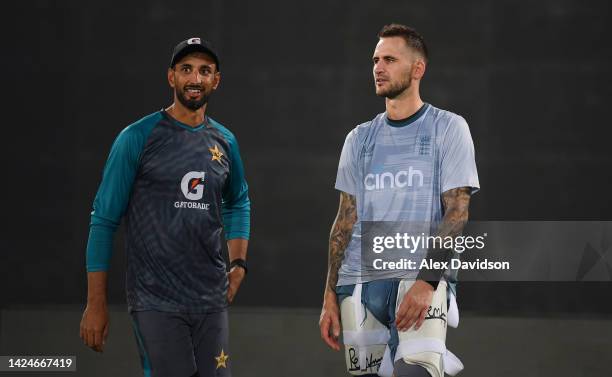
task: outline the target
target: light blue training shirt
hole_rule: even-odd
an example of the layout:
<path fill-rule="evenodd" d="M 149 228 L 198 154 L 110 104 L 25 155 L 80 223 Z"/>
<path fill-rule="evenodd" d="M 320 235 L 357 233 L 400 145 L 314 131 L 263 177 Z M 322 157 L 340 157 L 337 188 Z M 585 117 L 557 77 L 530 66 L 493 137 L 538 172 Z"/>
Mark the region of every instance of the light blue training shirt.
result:
<path fill-rule="evenodd" d="M 414 278 L 419 271 L 403 270 L 391 270 L 373 275 L 362 269 L 361 243 L 362 221 L 386 221 L 431 224 L 439 223 L 443 216 L 441 194 L 453 188 L 470 187 L 473 194 L 480 188 L 475 160 L 474 146 L 466 120 L 457 114 L 437 108 L 425 103 L 414 115 L 401 121 L 391 121 L 386 112 L 379 114 L 372 120 L 359 125 L 347 135 L 341 154 L 335 188 L 356 197 L 358 219 L 353 228 L 351 240 L 345 251 L 344 259 L 339 272 L 339 286 L 366 282 L 383 278 Z M 422 249 L 416 253 L 422 258 L 428 250 Z"/>

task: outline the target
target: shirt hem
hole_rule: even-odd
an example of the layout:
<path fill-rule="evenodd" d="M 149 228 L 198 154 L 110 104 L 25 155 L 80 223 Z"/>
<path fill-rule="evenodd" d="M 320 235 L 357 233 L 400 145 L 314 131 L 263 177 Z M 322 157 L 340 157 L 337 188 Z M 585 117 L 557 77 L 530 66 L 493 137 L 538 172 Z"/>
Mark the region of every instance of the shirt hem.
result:
<path fill-rule="evenodd" d="M 128 311 L 129 313 L 141 311 L 154 311 L 176 313 L 184 313 L 205 314 L 209 314 L 222 312 L 228 309 L 228 305 L 220 307 L 187 307 L 183 306 L 161 305 L 132 305 L 128 304 Z"/>

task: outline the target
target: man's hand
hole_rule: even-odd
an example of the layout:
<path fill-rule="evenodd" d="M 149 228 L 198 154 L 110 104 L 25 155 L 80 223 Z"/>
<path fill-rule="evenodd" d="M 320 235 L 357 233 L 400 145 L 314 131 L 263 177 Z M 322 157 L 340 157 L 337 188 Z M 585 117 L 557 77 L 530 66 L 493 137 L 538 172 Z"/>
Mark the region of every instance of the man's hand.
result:
<path fill-rule="evenodd" d="M 340 348 L 339 339 L 341 327 L 340 322 L 339 309 L 335 293 L 331 292 L 326 292 L 319 323 L 322 338 L 327 344 L 331 348 L 339 352 Z"/>
<path fill-rule="evenodd" d="M 399 331 L 406 331 L 415 325 L 414 329 L 418 330 L 424 322 L 427 313 L 432 301 L 434 289 L 430 284 L 422 280 L 416 280 L 409 290 L 406 293 L 396 314 L 396 326 Z"/>
<path fill-rule="evenodd" d="M 233 301 L 236 295 L 239 287 L 245 275 L 245 270 L 238 266 L 234 266 L 228 274 L 229 288 L 228 286 L 227 299 L 230 305 Z"/>
<path fill-rule="evenodd" d="M 80 325 L 80 336 L 84 343 L 95 351 L 98 352 L 103 352 L 104 345 L 109 332 L 109 321 L 108 310 L 106 304 L 88 304 L 84 311 Z"/>

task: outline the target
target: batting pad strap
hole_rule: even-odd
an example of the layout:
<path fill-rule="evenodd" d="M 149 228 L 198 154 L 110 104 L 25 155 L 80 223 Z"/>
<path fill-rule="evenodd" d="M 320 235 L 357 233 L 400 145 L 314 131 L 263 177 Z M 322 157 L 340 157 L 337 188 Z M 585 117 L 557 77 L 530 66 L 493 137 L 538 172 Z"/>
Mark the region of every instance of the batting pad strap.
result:
<path fill-rule="evenodd" d="M 460 372 L 465 368 L 463 364 L 458 357 L 451 352 L 447 350 L 443 355 L 444 369 L 445 373 L 450 374 L 448 375 L 454 376 Z"/>
<path fill-rule="evenodd" d="M 359 330 L 357 331 L 343 331 L 343 340 L 345 345 L 351 345 L 364 346 L 380 344 L 387 344 L 390 338 L 390 334 L 388 330 Z"/>
<path fill-rule="evenodd" d="M 355 286 L 353 293 L 352 298 L 354 305 L 354 313 L 356 324 L 362 324 L 365 319 L 365 309 L 363 305 L 361 300 L 362 294 L 362 284 L 358 282 Z"/>
<path fill-rule="evenodd" d="M 448 311 L 448 319 L 447 317 L 448 323 L 447 321 L 448 325 L 449 326 L 453 328 L 457 328 L 459 324 L 459 312 L 457 303 L 455 295 L 452 291 L 453 290 L 449 290 L 450 297 Z"/>
<path fill-rule="evenodd" d="M 462 363 L 453 353 L 446 349 L 444 342 L 439 339 L 433 338 L 422 338 L 420 339 L 403 340 L 399 343 L 395 357 L 395 361 L 408 357 L 408 358 L 412 355 L 424 352 L 434 352 L 442 355 L 444 368 L 444 372 L 452 376 L 453 376 L 460 372 L 465 367 Z"/>
<path fill-rule="evenodd" d="M 385 350 L 382 362 L 378 371 L 378 375 L 382 377 L 393 377 L 394 367 L 389 346 L 387 345 L 386 349 Z"/>

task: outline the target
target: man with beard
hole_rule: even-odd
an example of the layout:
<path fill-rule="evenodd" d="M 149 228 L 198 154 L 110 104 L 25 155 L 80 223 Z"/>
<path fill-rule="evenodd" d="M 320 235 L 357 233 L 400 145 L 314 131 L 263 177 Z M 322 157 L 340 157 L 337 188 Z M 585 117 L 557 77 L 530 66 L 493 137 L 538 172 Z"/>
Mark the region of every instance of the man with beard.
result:
<path fill-rule="evenodd" d="M 413 28 L 393 23 L 382 28 L 373 56 L 373 72 L 376 94 L 385 98 L 386 111 L 368 122 L 359 125 L 348 134 L 341 154 L 335 188 L 340 191 L 340 206 L 330 234 L 328 274 L 320 322 L 321 337 L 332 349 L 340 350 L 339 338 L 342 327 L 347 369 L 353 375 L 444 377 L 444 372 L 453 375 L 463 368 L 462 363 L 445 347 L 446 325 L 457 326 L 458 320 L 455 299 L 455 272 L 441 268 L 419 271 L 418 267 L 424 258 L 439 262 L 448 261 L 452 250 L 437 250 L 431 245 L 420 248 L 407 257 L 416 262 L 416 268 L 377 270 L 371 263 L 374 251 L 362 247 L 373 236 L 391 236 L 396 233 L 380 234 L 393 224 L 408 224 L 409 230 L 420 228 L 417 234 L 445 237 L 458 236 L 467 220 L 470 197 L 479 187 L 473 144 L 467 123 L 461 116 L 435 107 L 421 100 L 419 89 L 428 61 L 428 53 L 423 39 Z M 375 258 L 386 258 L 387 250 Z"/>
<path fill-rule="evenodd" d="M 126 221 L 127 272 L 126 281 L 127 300 L 145 376 L 230 376 L 227 307 L 232 301 L 246 273 L 246 257 L 250 225 L 250 202 L 237 142 L 231 132 L 206 114 L 208 98 L 220 83 L 219 59 L 212 46 L 201 38 L 190 38 L 175 47 L 167 74 L 169 85 L 174 89 L 174 103 L 168 107 L 147 116 L 124 129 L 113 144 L 93 206 L 87 252 L 88 298 L 80 326 L 80 336 L 87 345 L 96 351 L 102 352 L 109 327 L 106 293 L 107 272 L 111 256 L 113 236 L 123 215 Z M 221 254 L 224 229 L 229 252 L 230 272 L 226 273 L 226 265 Z"/>

